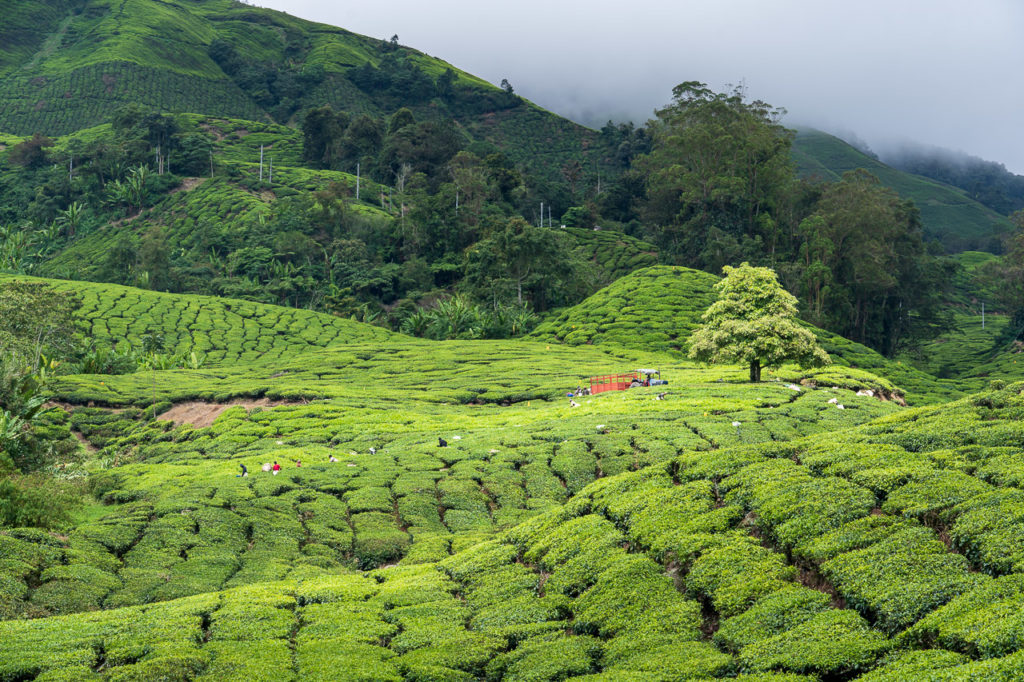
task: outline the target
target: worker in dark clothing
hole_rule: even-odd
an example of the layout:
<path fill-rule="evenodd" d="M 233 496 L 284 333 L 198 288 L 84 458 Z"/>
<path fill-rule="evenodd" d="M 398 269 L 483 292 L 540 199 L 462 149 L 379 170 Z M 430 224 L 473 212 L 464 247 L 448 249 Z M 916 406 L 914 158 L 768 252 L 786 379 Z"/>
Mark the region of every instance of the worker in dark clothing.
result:
<path fill-rule="evenodd" d="M 247 477 L 248 474 L 246 466 L 244 464 L 240 463 L 241 473 L 236 477 Z"/>
<path fill-rule="evenodd" d="M 447 447 L 448 444 L 447 441 L 440 437 L 438 438 L 439 444 L 438 442 L 438 447 Z"/>

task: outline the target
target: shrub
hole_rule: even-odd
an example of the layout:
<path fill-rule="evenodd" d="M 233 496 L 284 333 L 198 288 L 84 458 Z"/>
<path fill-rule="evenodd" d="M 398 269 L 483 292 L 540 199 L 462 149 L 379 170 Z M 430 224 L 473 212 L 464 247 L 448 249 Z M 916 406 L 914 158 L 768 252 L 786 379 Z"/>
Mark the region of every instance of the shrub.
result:
<path fill-rule="evenodd" d="M 828 610 L 778 635 L 744 647 L 739 654 L 741 666 L 746 670 L 757 671 L 779 670 L 828 676 L 846 675 L 866 669 L 891 646 L 882 634 L 871 629 L 859 615 L 850 610 Z"/>
<path fill-rule="evenodd" d="M 918 527 L 905 529 L 870 547 L 849 552 L 822 564 L 821 570 L 851 606 L 866 614 L 874 614 L 878 628 L 890 633 L 910 625 L 930 611 L 983 582 L 983 577 L 970 573 L 966 560 L 962 556 L 951 554 L 929 529 Z"/>
<path fill-rule="evenodd" d="M 732 651 L 737 651 L 748 645 L 771 638 L 807 621 L 830 608 L 830 597 L 824 593 L 794 585 L 779 590 L 762 597 L 750 608 L 741 614 L 725 619 L 714 636 L 715 643 Z"/>

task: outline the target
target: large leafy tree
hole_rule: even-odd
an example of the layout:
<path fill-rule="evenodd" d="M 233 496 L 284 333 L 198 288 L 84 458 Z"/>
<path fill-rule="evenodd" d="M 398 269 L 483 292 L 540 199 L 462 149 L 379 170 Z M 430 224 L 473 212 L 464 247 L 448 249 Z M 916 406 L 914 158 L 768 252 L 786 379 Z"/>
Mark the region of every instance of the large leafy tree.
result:
<path fill-rule="evenodd" d="M 690 338 L 690 357 L 706 363 L 732 362 L 748 364 L 752 383 L 760 381 L 762 368 L 776 366 L 788 360 L 797 362 L 804 366 L 820 366 L 832 362 L 826 352 L 818 346 L 812 333 L 797 322 L 797 299 L 780 285 L 773 270 L 743 264 L 738 267 L 724 266 L 725 277 L 717 284 L 718 298 L 702 316 L 703 323 Z"/>
<path fill-rule="evenodd" d="M 791 133 L 777 122 L 784 111 L 759 101 L 747 102 L 739 88 L 729 93 L 715 93 L 701 82 L 686 82 L 673 88 L 673 103 L 656 112 L 657 120 L 651 123 L 652 152 L 638 158 L 636 166 L 646 181 L 647 193 L 644 214 L 648 222 L 659 227 L 651 237 L 677 262 L 711 271 L 742 258 L 771 263 L 781 246 L 777 215 L 788 200 L 796 177 L 790 155 Z"/>
<path fill-rule="evenodd" d="M 43 283 L 16 280 L 0 283 L 0 355 L 31 368 L 35 368 L 42 353 L 64 357 L 71 353 L 77 342 L 77 326 L 74 320 L 74 312 L 81 304 L 80 300 L 73 294 L 55 289 Z"/>
<path fill-rule="evenodd" d="M 43 409 L 45 398 L 43 390 L 47 375 L 60 364 L 54 359 L 69 356 L 79 338 L 74 312 L 81 304 L 73 293 L 57 290 L 39 282 L 9 281 L 0 284 L 0 476 L 14 469 L 26 471 L 40 468 L 44 462 L 47 446 L 32 433 L 32 425 Z"/>
<path fill-rule="evenodd" d="M 517 217 L 508 220 L 505 224 L 467 250 L 465 285 L 481 300 L 491 300 L 494 306 L 512 300 L 520 307 L 529 302 L 538 310 L 571 300 L 579 293 L 582 264 L 577 262 L 566 235 L 560 231 L 536 226 Z"/>
<path fill-rule="evenodd" d="M 889 356 L 941 330 L 948 324 L 942 312 L 942 294 L 952 274 L 950 261 L 929 255 L 924 242 L 918 211 L 912 202 L 903 200 L 864 169 L 847 172 L 840 181 L 826 186 L 813 214 L 802 222 L 798 232 L 801 243 L 797 260 L 801 267 L 800 290 L 809 320 L 872 347 Z"/>

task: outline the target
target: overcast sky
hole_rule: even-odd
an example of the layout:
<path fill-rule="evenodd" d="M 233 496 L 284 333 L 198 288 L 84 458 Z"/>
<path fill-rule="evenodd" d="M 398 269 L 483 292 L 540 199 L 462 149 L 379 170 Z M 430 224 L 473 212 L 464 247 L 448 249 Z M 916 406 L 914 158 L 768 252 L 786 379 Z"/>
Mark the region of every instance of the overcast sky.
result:
<path fill-rule="evenodd" d="M 605 0 L 520 0 L 513 2 L 434 0 L 383 0 L 375 3 L 319 0 L 254 0 L 258 4 L 386 40 L 397 33 L 401 43 L 440 58 L 496 84 L 507 77 L 518 94 L 560 114 L 591 125 L 608 119 L 644 121 L 670 99 L 672 86 L 687 80 L 700 80 L 721 91 L 728 84 L 745 83 L 749 96 L 789 110 L 788 125 L 810 125 L 834 132 L 853 132 L 878 151 L 903 139 L 949 148 L 1005 164 L 1011 172 L 1024 173 L 1024 0 L 702 0 L 636 0 L 632 2 Z"/>

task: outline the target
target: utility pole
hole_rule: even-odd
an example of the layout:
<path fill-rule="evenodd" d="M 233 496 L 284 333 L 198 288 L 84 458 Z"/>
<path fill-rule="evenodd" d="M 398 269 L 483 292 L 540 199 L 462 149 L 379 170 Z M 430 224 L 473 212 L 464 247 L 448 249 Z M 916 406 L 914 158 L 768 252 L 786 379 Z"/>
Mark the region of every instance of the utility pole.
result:
<path fill-rule="evenodd" d="M 544 202 L 540 202 L 540 226 L 543 227 L 544 223 Z"/>

